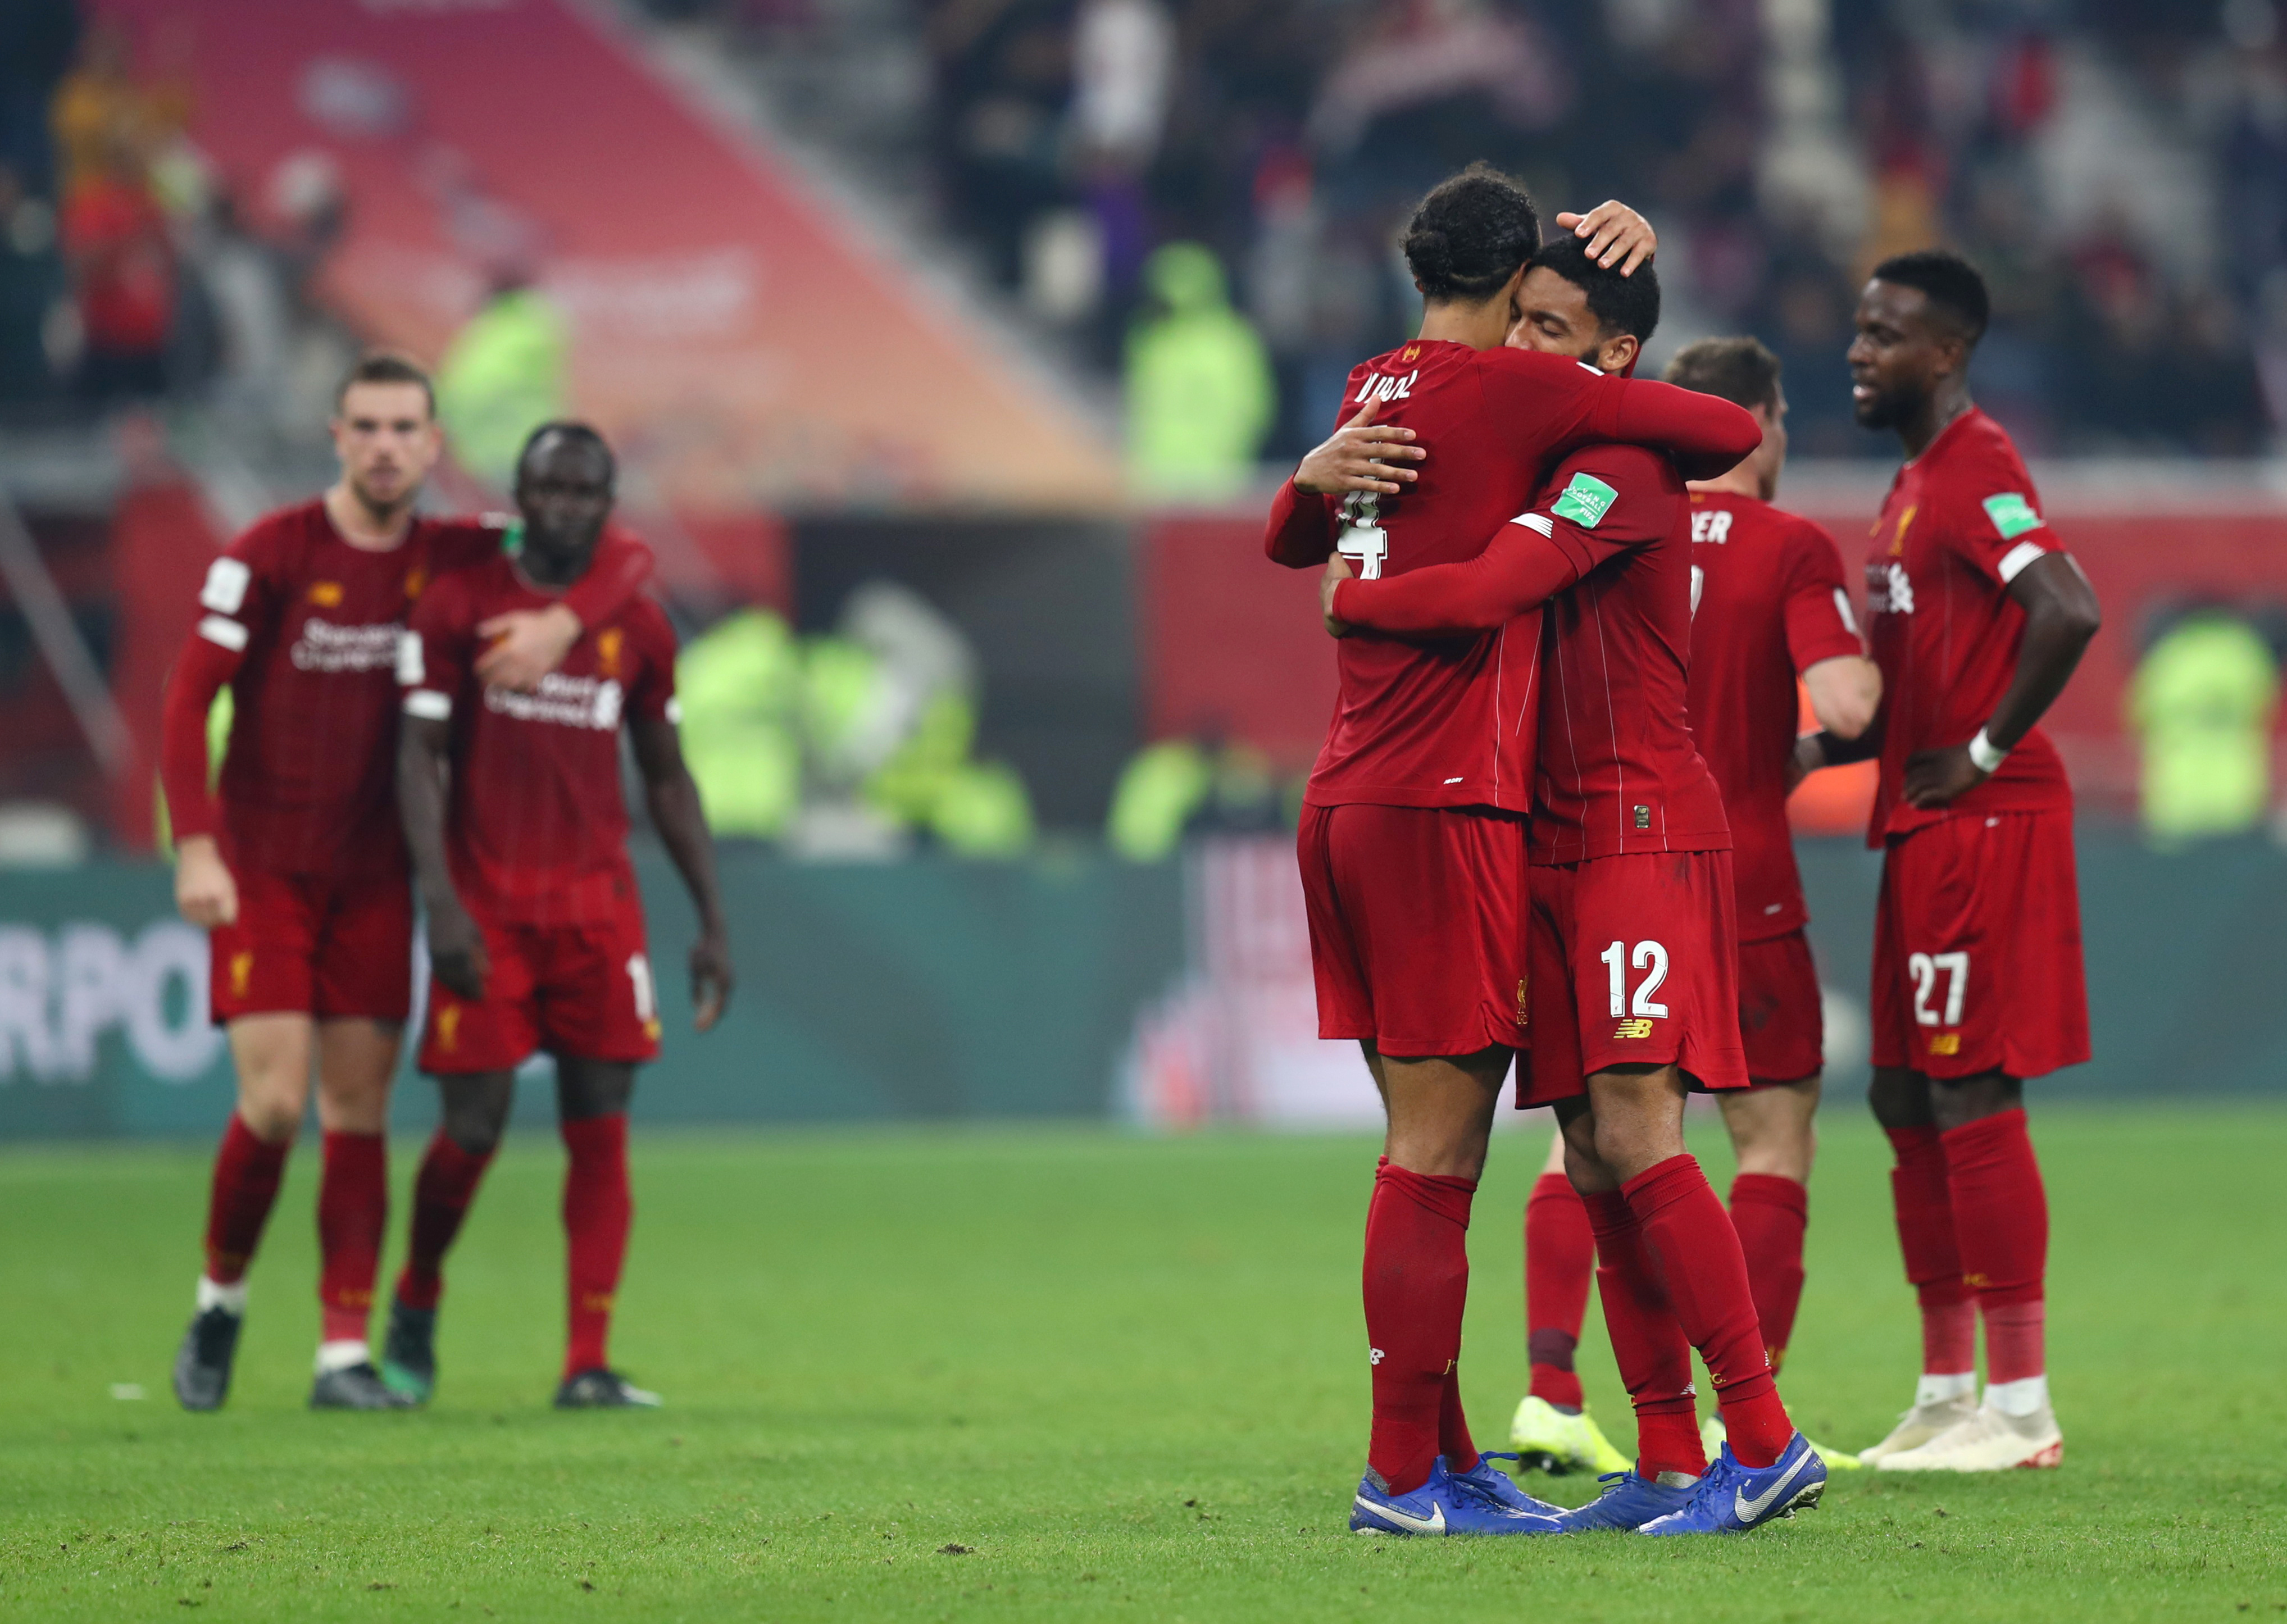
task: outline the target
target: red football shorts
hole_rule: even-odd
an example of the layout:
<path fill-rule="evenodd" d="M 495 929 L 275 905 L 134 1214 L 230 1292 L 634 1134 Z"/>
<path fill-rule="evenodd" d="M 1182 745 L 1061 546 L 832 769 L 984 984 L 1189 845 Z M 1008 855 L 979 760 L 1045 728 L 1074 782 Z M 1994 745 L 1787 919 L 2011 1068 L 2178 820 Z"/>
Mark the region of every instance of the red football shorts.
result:
<path fill-rule="evenodd" d="M 1956 816 L 1887 843 L 1877 915 L 1872 980 L 1872 1064 L 1951 1079 L 1998 1071 L 2019 1078 L 2039 1076 L 2091 1058 L 2070 813 L 2054 811 Z"/>
<path fill-rule="evenodd" d="M 1739 1029 L 1748 1076 L 1756 1083 L 1792 1082 L 1822 1072 L 1824 1032 L 1820 984 L 1806 935 L 1800 928 L 1783 935 L 1739 945 L 1737 954 Z"/>
<path fill-rule="evenodd" d="M 1618 855 L 1533 869 L 1530 932 L 1532 1042 L 1529 1058 L 1520 1057 L 1516 1103 L 1523 1109 L 1581 1096 L 1587 1076 L 1619 1065 L 1681 1065 L 1696 1087 L 1716 1089 L 1746 1087 L 1748 1077 L 1739 1036 L 1733 881 L 1729 852 Z"/>
<path fill-rule="evenodd" d="M 512 1069 L 538 1050 L 600 1060 L 645 1062 L 656 1057 L 661 1029 L 639 899 L 631 892 L 609 916 L 579 923 L 538 926 L 479 921 L 491 965 L 483 1001 L 465 1002 L 433 979 L 418 1068 L 430 1074 L 450 1075 Z"/>
<path fill-rule="evenodd" d="M 1523 921 L 1527 896 L 1526 826 L 1523 819 L 1492 811 L 1346 804 L 1304 807 L 1298 841 L 1322 1038 L 1370 1041 L 1381 1053 L 1400 1058 L 1454 1057 L 1524 1042 L 1525 963 Z"/>
<path fill-rule="evenodd" d="M 210 1015 L 218 1026 L 248 1014 L 303 1012 L 321 1019 L 355 1018 L 401 1023 L 408 1018 L 411 1001 L 413 909 L 409 883 L 401 873 L 339 883 L 323 877 L 273 874 L 249 866 L 233 867 L 240 902 L 236 922 L 210 931 Z"/>

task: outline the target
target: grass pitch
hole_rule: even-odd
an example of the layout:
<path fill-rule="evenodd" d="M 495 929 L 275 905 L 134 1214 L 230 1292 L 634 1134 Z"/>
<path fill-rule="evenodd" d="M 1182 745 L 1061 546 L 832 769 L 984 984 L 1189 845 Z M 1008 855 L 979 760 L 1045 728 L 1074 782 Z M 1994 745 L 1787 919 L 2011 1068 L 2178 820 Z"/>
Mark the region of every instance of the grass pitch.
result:
<path fill-rule="evenodd" d="M 2050 1326 L 2068 1454 L 2062 1471 L 1936 1481 L 1838 1475 L 1824 1508 L 1742 1541 L 1367 1541 L 1341 1532 L 1364 1450 L 1367 1376 L 1356 1271 L 1373 1148 L 1359 1140 L 1223 1137 L 1157 1142 L 1085 1130 L 637 1137 L 638 1219 L 614 1356 L 670 1401 L 662 1413 L 557 1414 L 547 1407 L 561 1344 L 556 1145 L 518 1141 L 494 1170 L 458 1252 L 442 1330 L 439 1400 L 420 1414 L 313 1415 L 303 1408 L 313 1332 L 311 1149 L 298 1153 L 261 1262 L 233 1402 L 220 1415 L 186 1416 L 168 1396 L 168 1363 L 189 1307 L 205 1168 L 202 1148 L 11 1149 L 0 1161 L 0 1619 L 388 1620 L 1313 1620 L 1530 1616 L 1552 1620 L 2220 1619 L 2287 1615 L 2287 1498 L 2276 1397 L 2287 1328 L 2287 1211 L 2276 1184 L 2287 1112 L 2196 1106 L 2041 1111 L 2035 1124 L 2056 1214 Z M 1832 1113 L 1813 1200 L 1808 1288 L 1785 1388 L 1813 1435 L 1853 1446 L 1878 1438 L 1910 1394 L 1918 1343 L 1889 1226 L 1885 1147 L 1848 1111 Z M 1479 1201 L 1466 1384 L 1480 1441 L 1497 1448 L 1523 1379 L 1516 1218 L 1546 1140 L 1539 1131 L 1500 1138 Z M 1581 1354 L 1595 1409 L 1626 1448 L 1627 1414 L 1593 1314 Z M 1729 1158 L 1704 1127 L 1695 1136 L 1721 1186 Z"/>

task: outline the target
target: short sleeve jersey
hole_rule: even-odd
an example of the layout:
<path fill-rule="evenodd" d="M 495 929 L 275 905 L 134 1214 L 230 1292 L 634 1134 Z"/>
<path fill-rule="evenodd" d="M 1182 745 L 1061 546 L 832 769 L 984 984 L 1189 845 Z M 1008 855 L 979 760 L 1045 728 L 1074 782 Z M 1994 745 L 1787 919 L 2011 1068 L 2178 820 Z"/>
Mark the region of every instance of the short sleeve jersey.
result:
<path fill-rule="evenodd" d="M 619 732 L 626 717 L 675 721 L 673 631 L 661 609 L 647 597 L 634 597 L 603 623 L 588 630 L 534 693 L 483 685 L 473 674 L 480 622 L 494 615 L 556 601 L 530 585 L 511 560 L 502 557 L 441 580 L 421 598 L 402 640 L 397 670 L 407 715 L 451 722 L 452 784 L 446 833 L 454 882 L 464 900 L 481 917 L 503 923 L 558 924 L 610 918 L 634 891 L 624 842 L 629 825 L 620 778 Z"/>
<path fill-rule="evenodd" d="M 1872 535 L 1866 573 L 1871 649 L 1885 680 L 1884 733 L 1870 845 L 1957 815 L 2070 808 L 2069 784 L 2055 748 L 2038 727 L 2026 734 L 1991 777 L 1941 809 L 1916 810 L 1902 799 L 1905 763 L 1919 750 L 1966 745 L 1988 721 L 2014 679 L 2026 619 L 2007 589 L 2022 569 L 2063 546 L 2040 515 L 2037 492 L 2014 445 L 1998 424 L 1974 407 L 1945 426 L 1920 456 L 1901 468 Z"/>
<path fill-rule="evenodd" d="M 416 520 L 401 543 L 387 551 L 360 549 L 342 539 L 319 501 L 273 513 L 249 529 L 210 564 L 200 595 L 197 635 L 242 656 L 231 681 L 233 724 L 218 783 L 222 830 L 232 861 L 273 872 L 345 878 L 403 873 L 407 865 L 392 791 L 397 700 L 392 669 L 408 609 L 438 572 L 500 551 L 502 529 L 481 522 Z"/>
<path fill-rule="evenodd" d="M 1837 544 L 1821 527 L 1748 496 L 1715 492 L 1690 497 L 1693 598 L 1689 694 L 1694 741 L 1720 788 L 1731 836 L 1739 940 L 1753 941 L 1787 934 L 1808 920 L 1786 815 L 1787 777 L 1799 718 L 1797 676 L 1825 659 L 1864 654 Z"/>
<path fill-rule="evenodd" d="M 408 867 L 394 795 L 398 646 L 410 606 L 439 577 L 502 555 L 505 519 L 415 519 L 399 545 L 383 551 L 353 546 L 340 535 L 320 500 L 270 514 L 246 531 L 210 564 L 200 593 L 194 635 L 241 657 L 231 679 L 233 724 L 219 780 L 220 831 L 230 861 L 273 872 L 347 879 L 404 875 Z M 615 536 L 571 606 L 586 619 L 632 592 L 650 572 L 648 551 Z"/>
<path fill-rule="evenodd" d="M 1523 521 L 1544 532 L 1581 568 L 1581 579 L 1544 607 L 1541 740 L 1531 839 L 1534 863 L 1563 864 L 1626 853 L 1723 850 L 1731 844 L 1721 798 L 1687 724 L 1691 618 L 1690 519 L 1683 483 L 1667 456 L 1639 447 L 1607 444 L 1574 453 L 1561 464 Z"/>
<path fill-rule="evenodd" d="M 1338 504 L 1322 497 L 1341 523 L 1379 532 L 1379 574 L 1387 575 L 1476 557 L 1506 521 L 1520 514 L 1539 486 L 1550 456 L 1589 436 L 1597 409 L 1619 382 L 1564 358 L 1505 347 L 1479 351 L 1449 341 L 1416 341 L 1359 366 L 1350 376 L 1341 421 L 1371 399 L 1385 402 L 1377 421 L 1415 429 L 1430 452 L 1415 483 L 1397 497 L 1355 494 Z M 1537 719 L 1539 614 L 1530 613 L 1478 636 L 1418 642 L 1358 632 L 1336 644 L 1340 685 L 1336 711 L 1306 789 L 1306 804 L 1497 807 L 1523 812 L 1530 807 Z"/>

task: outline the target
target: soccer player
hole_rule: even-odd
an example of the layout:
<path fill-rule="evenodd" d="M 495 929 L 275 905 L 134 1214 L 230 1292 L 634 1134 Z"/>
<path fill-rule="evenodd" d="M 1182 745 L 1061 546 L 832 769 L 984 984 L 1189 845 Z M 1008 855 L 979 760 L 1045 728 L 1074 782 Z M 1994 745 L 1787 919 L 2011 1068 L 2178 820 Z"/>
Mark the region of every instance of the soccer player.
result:
<path fill-rule="evenodd" d="M 1525 833 L 1538 719 L 1535 617 L 1524 614 L 1428 645 L 1363 637 L 1341 644 L 1338 708 L 1308 787 L 1299 843 L 1323 1037 L 1357 1039 L 1385 1104 L 1389 1126 L 1368 1213 L 1363 1281 L 1374 1409 L 1366 1472 L 1354 1499 L 1353 1528 L 1400 1533 L 1522 1533 L 1551 1528 L 1550 1509 L 1523 1496 L 1474 1448 L 1461 1410 L 1456 1371 L 1467 1279 L 1466 1228 L 1499 1089 L 1525 1030 Z M 1617 433 L 1701 455 L 1716 472 L 1752 449 L 1758 432 L 1737 408 L 1657 384 L 1627 383 L 1558 357 L 1501 348 L 1539 226 L 1531 202 L 1513 180 L 1477 167 L 1436 187 L 1413 216 L 1405 249 L 1426 305 L 1420 338 L 1355 370 L 1347 399 L 1362 411 L 1342 435 L 1364 435 L 1378 402 L 1404 425 L 1373 431 L 1374 444 L 1398 448 L 1417 431 L 1438 440 L 1434 460 L 1365 455 L 1356 471 L 1289 483 L 1274 506 L 1266 551 L 1289 566 L 1317 566 L 1338 546 L 1373 576 L 1397 582 L 1444 560 L 1465 559 L 1528 500 L 1552 456 Z"/>
<path fill-rule="evenodd" d="M 331 430 L 342 474 L 320 499 L 272 513 L 236 539 L 208 569 L 197 618 L 169 680 L 162 724 L 161 772 L 178 851 L 176 891 L 184 916 L 210 931 L 212 1018 L 227 1028 L 238 1097 L 214 1169 L 196 1310 L 174 1367 L 175 1392 L 186 1409 L 210 1410 L 225 1402 L 247 1297 L 246 1279 L 307 1102 L 314 1062 L 324 1151 L 319 1203 L 323 1323 L 311 1402 L 315 1407 L 382 1408 L 392 1402 L 369 1359 L 366 1329 L 386 1212 L 385 1126 L 390 1082 L 410 1000 L 412 914 L 406 853 L 393 811 L 396 644 L 408 606 L 436 576 L 501 551 L 498 527 L 416 518 L 413 504 L 442 447 L 428 378 L 409 360 L 378 353 L 359 360 L 340 388 Z M 552 606 L 502 618 L 487 669 L 504 686 L 527 687 L 557 662 L 587 622 L 609 613 L 649 575 L 648 550 L 622 543 L 580 591 Z M 216 791 L 210 787 L 208 713 L 224 685 L 233 693 L 233 721 Z"/>
<path fill-rule="evenodd" d="M 1693 737 L 1721 790 L 1731 836 L 1741 1036 L 1750 1087 L 1717 1096 L 1738 1161 L 1729 1200 L 1772 1372 L 1780 1371 L 1803 1284 L 1803 1245 L 1824 1053 L 1820 987 L 1803 928 L 1808 917 L 1784 809 L 1793 779 L 1799 677 L 1821 727 L 1840 739 L 1856 739 L 1870 726 L 1880 698 L 1880 673 L 1864 653 L 1834 540 L 1817 527 L 1772 506 L 1786 451 L 1785 402 L 1777 360 L 1754 338 L 1709 338 L 1684 348 L 1667 368 L 1667 382 L 1731 400 L 1753 412 L 1764 433 L 1761 448 L 1728 474 L 1689 487 L 1692 598 L 1689 704 Z M 1515 1413 L 1511 1442 L 1525 1460 L 1606 1470 L 1616 1455 L 1586 1413 L 1572 1359 L 1585 1311 L 1595 1248 L 1587 1210 L 1563 1175 L 1561 1135 L 1525 1210 L 1525 1271 L 1531 1390 Z M 1858 1466 L 1856 1457 L 1820 1448 L 1828 1465 Z"/>
<path fill-rule="evenodd" d="M 433 975 L 420 1067 L 440 1083 L 444 1117 L 416 1178 L 409 1258 L 397 1283 L 384 1359 L 390 1384 L 424 1401 L 433 1391 L 442 1263 L 509 1118 L 516 1066 L 539 1050 L 555 1058 L 560 1129 L 569 1157 L 561 1208 L 568 1242 L 568 1340 L 558 1407 L 653 1406 L 661 1401 L 609 1367 L 606 1338 L 632 1215 L 626 1158 L 627 1115 L 637 1066 L 655 1057 L 661 1028 L 620 781 L 620 732 L 628 732 L 653 822 L 695 902 L 700 931 L 689 959 L 698 1031 L 714 1026 L 731 989 L 732 972 L 708 832 L 677 739 L 673 631 L 661 608 L 644 597 L 582 634 L 561 667 L 529 695 L 486 682 L 476 669 L 486 626 L 502 614 L 558 599 L 591 572 L 613 503 L 614 462 L 603 440 L 583 423 L 550 423 L 533 433 L 516 465 L 524 547 L 439 582 L 415 607 L 397 669 L 406 693 L 397 776 L 402 819 L 426 913 Z"/>
<path fill-rule="evenodd" d="M 1677 466 L 1643 446 L 1605 445 L 1576 451 L 1475 557 L 1377 579 L 1356 579 L 1345 557 L 1329 559 L 1321 589 L 1330 633 L 1432 647 L 1541 612 L 1542 747 L 1531 799 L 1530 943 L 1532 1046 L 1519 1063 L 1521 1105 L 1554 1105 L 1567 1141 L 1567 1172 L 1587 1202 L 1602 1269 L 1606 1319 L 1639 1421 L 1639 1465 L 1596 1501 L 1556 1519 L 1561 1531 L 1629 1526 L 1654 1535 L 1743 1532 L 1820 1498 L 1827 1470 L 1787 1416 L 1763 1345 L 1740 1245 L 1729 1216 L 1682 1141 L 1685 1090 L 1746 1086 L 1737 1023 L 1730 839 L 1720 794 L 1690 736 L 1686 685 L 1691 569 L 1688 501 Z M 1515 344 L 1624 372 L 1658 320 L 1658 284 L 1647 271 L 1626 279 L 1595 264 L 1575 240 L 1560 239 L 1538 252 L 1520 289 Z M 1729 1437 L 1712 1466 L 1702 1454 L 1690 1366 L 1696 1345 L 1714 1384 Z"/>
<path fill-rule="evenodd" d="M 2059 1465 L 2063 1444 L 2047 1387 L 2043 1331 L 2048 1211 L 2023 1107 L 2022 1081 L 2088 1059 L 2089 1049 L 2069 785 L 2059 754 L 2035 725 L 2066 684 L 2101 621 L 2093 589 L 2042 518 L 2034 487 L 2008 435 L 1972 403 L 1967 369 L 1988 319 L 1988 293 L 1977 270 L 1955 254 L 1931 250 L 1879 264 L 1861 296 L 1849 356 L 1857 421 L 1896 432 L 1907 456 L 1872 533 L 1867 567 L 1870 641 L 1887 689 L 1876 733 L 1855 746 L 1815 734 L 1800 747 L 1806 766 L 1879 749 L 1880 770 L 1868 841 L 1885 852 L 1872 969 L 1872 1109 L 1895 1149 L 1893 1192 L 1907 1277 L 1920 1298 L 1924 1369 L 1911 1407 L 1893 1431 L 1861 1457 L 1888 1470 L 1982 1470 Z M 1975 1404 L 1975 1331 L 1983 1318 L 1988 1386 Z"/>

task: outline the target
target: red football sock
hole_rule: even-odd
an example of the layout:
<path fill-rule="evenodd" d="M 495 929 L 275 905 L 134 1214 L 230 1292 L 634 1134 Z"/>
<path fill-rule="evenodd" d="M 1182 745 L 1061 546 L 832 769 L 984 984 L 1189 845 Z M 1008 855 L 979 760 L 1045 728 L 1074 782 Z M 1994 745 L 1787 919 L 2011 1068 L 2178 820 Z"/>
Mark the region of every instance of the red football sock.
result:
<path fill-rule="evenodd" d="M 1895 1213 L 1907 1279 L 1915 1287 L 1923 1322 L 1923 1372 L 1934 1375 L 1957 1375 L 1975 1370 L 1974 1295 L 1965 1280 L 1956 1239 L 1955 1218 L 1944 1145 L 1936 1128 L 1927 1125 L 1885 1129 L 1897 1160 L 1891 1175 Z"/>
<path fill-rule="evenodd" d="M 1637 1419 L 1637 1470 L 1647 1480 L 1670 1470 L 1697 1477 L 1707 1465 L 1697 1431 L 1690 1345 L 1667 1302 L 1643 1243 L 1641 1226 L 1624 1193 L 1606 1191 L 1580 1197 L 1600 1261 L 1595 1273 L 1608 1334 Z"/>
<path fill-rule="evenodd" d="M 632 1219 L 632 1205 L 627 1162 L 627 1115 L 621 1113 L 561 1122 L 560 1132 L 569 1153 L 562 1200 L 562 1217 L 567 1238 L 568 1333 L 564 1375 L 605 1366 L 610 1321 Z"/>
<path fill-rule="evenodd" d="M 1378 1169 L 1367 1220 L 1362 1289 L 1372 1359 L 1373 1418 L 1368 1462 L 1393 1494 L 1413 1492 L 1427 1480 L 1439 1449 L 1447 1374 L 1458 1362 L 1468 1271 L 1465 1242 L 1475 1181 L 1413 1172 L 1384 1161 Z"/>
<path fill-rule="evenodd" d="M 1445 1458 L 1450 1470 L 1457 1474 L 1473 1470 L 1480 1457 L 1467 1424 L 1456 1367 L 1447 1372 L 1441 1396 L 1439 1421 L 1439 1454 Z"/>
<path fill-rule="evenodd" d="M 235 1112 L 227 1125 L 213 1169 L 205 1242 L 207 1278 L 219 1285 L 233 1285 L 241 1279 L 258 1244 L 280 1185 L 292 1138 L 271 1145 L 259 1139 Z"/>
<path fill-rule="evenodd" d="M 1776 1378 L 1782 1366 L 1804 1283 L 1803 1255 L 1808 1211 L 1808 1189 L 1792 1179 L 1764 1174 L 1738 1174 L 1730 1190 L 1729 1209 L 1746 1265 L 1750 1285 L 1771 1371 Z"/>
<path fill-rule="evenodd" d="M 1577 1411 L 1584 1405 L 1582 1387 L 1575 1368 L 1575 1351 L 1584 1319 L 1595 1256 L 1595 1237 L 1581 1199 L 1563 1173 L 1544 1173 L 1531 1190 L 1524 1215 L 1525 1297 L 1531 1395 L 1556 1406 Z"/>
<path fill-rule="evenodd" d="M 1965 1279 L 1974 1289 L 1987 1327 L 1988 1382 L 2004 1382 L 2046 1373 L 2041 1316 L 2000 1312 L 2042 1303 L 2049 1222 L 2042 1179 L 2022 1109 L 2012 1109 L 1945 1131 L 1943 1140 Z"/>
<path fill-rule="evenodd" d="M 1770 1465 L 1786 1447 L 1794 1430 L 1777 1393 L 1737 1232 L 1695 1159 L 1687 1153 L 1668 1158 L 1626 1182 L 1622 1190 L 1642 1226 L 1644 1244 L 1675 1318 L 1706 1367 L 1718 1397 L 1733 1455 L 1751 1469 Z"/>
<path fill-rule="evenodd" d="M 323 1137 L 323 1168 L 318 1202 L 318 1225 L 321 1259 L 320 1297 L 324 1342 L 365 1341 L 387 1218 L 386 1140 L 383 1135 L 327 1131 Z"/>
<path fill-rule="evenodd" d="M 442 1296 L 442 1258 L 456 1237 L 482 1176 L 493 1156 L 491 1152 L 478 1153 L 463 1150 L 440 1129 L 431 1140 L 416 1176 L 408 1257 L 395 1286 L 396 1297 L 410 1308 L 433 1310 Z"/>

